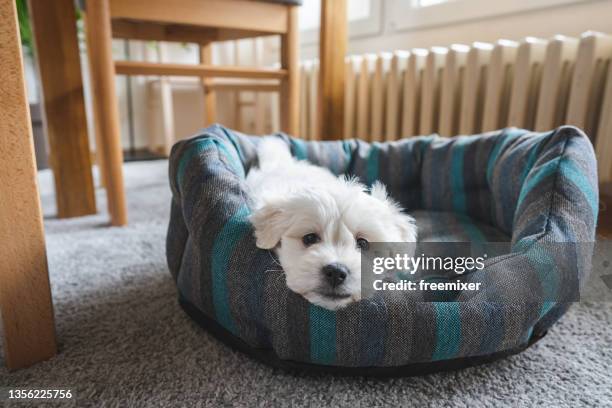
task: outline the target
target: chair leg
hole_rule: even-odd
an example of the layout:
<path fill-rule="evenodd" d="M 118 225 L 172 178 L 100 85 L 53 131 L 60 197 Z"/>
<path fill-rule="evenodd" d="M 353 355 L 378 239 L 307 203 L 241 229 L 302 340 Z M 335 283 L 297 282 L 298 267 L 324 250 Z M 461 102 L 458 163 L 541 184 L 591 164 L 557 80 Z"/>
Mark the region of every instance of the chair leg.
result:
<path fill-rule="evenodd" d="M 255 135 L 263 135 L 266 133 L 265 128 L 266 106 L 266 98 L 264 93 L 260 92 L 255 92 Z M 262 58 L 263 50 L 263 42 L 261 37 L 253 38 L 253 53 L 255 61 L 255 66 L 262 66 L 263 64 Z"/>
<path fill-rule="evenodd" d="M 127 213 L 122 170 L 123 156 L 120 138 L 119 116 L 115 84 L 115 69 L 112 54 L 112 39 L 110 13 L 108 0 L 86 0 L 86 32 L 93 100 L 94 115 L 97 121 L 97 151 L 100 155 L 102 168 L 107 194 L 108 209 L 111 217 L 111 225 L 120 226 L 127 224 Z"/>
<path fill-rule="evenodd" d="M 232 98 L 232 102 L 233 108 L 231 109 L 233 113 L 232 121 L 232 125 L 236 130 L 241 131 L 246 131 L 243 127 L 242 118 L 242 93 L 240 90 L 236 90 L 231 93 Z M 233 64 L 239 67 L 240 63 L 239 42 L 236 40 L 232 42 L 233 56 Z"/>
<path fill-rule="evenodd" d="M 174 109 L 172 89 L 172 85 L 168 77 L 162 77 L 160 80 L 160 101 L 162 113 L 163 129 L 163 138 L 161 152 L 164 156 L 169 156 L 173 145 L 176 139 L 175 134 Z"/>
<path fill-rule="evenodd" d="M 42 88 L 43 103 L 46 114 L 46 128 L 55 183 L 58 218 L 73 217 L 96 213 L 95 199 L 83 91 L 77 36 L 74 5 L 72 0 L 30 0 L 29 7 L 36 45 L 36 59 L 38 63 Z M 57 50 L 60 43 L 62 48 L 62 58 L 58 58 Z"/>
<path fill-rule="evenodd" d="M 281 127 L 283 131 L 291 135 L 297 135 L 299 132 L 299 51 L 298 28 L 298 11 L 297 6 L 289 6 L 288 19 L 288 28 L 287 33 L 281 35 L 281 67 L 287 70 L 288 75 L 281 83 L 280 101 L 281 115 Z"/>
<path fill-rule="evenodd" d="M 211 78 L 203 78 L 201 80 L 204 96 L 205 120 L 204 122 L 206 126 L 210 125 L 216 122 L 216 92 L 208 87 L 211 82 Z M 205 44 L 201 44 L 199 48 L 200 54 L 200 64 L 212 65 L 212 43 L 207 43 Z"/>
<path fill-rule="evenodd" d="M 30 117 L 25 92 L 24 73 L 14 0 L 0 0 L 0 37 L 2 41 L 0 48 L 0 94 L 4 103 L 0 103 L 0 222 L 0 309 L 4 330 L 4 348 L 6 364 L 9 369 L 21 368 L 52 357 L 56 352 L 54 320 L 48 273 L 41 211 L 37 185 Z"/>
<path fill-rule="evenodd" d="M 342 139 L 344 135 L 344 125 L 345 59 L 347 44 L 347 0 L 324 0 L 321 4 L 320 47 L 320 62 L 318 100 L 318 137 L 325 140 Z"/>
<path fill-rule="evenodd" d="M 162 114 L 163 130 L 162 135 L 163 137 L 161 149 L 161 153 L 165 156 L 169 156 L 173 145 L 176 139 L 175 132 L 174 112 L 173 101 L 172 85 L 169 77 L 163 75 L 160 79 L 160 102 Z M 166 45 L 162 43 L 158 42 L 157 47 L 158 62 L 162 63 L 167 60 L 166 53 Z"/>

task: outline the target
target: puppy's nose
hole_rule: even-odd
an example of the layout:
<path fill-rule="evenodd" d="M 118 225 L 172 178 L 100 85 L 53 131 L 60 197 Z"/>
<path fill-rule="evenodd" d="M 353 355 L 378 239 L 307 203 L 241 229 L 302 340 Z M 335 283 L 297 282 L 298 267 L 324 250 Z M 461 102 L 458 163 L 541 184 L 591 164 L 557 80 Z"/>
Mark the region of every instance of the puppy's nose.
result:
<path fill-rule="evenodd" d="M 328 282 L 333 288 L 343 283 L 349 273 L 349 269 L 345 265 L 338 263 L 333 263 L 325 266 L 322 269 L 323 274 Z"/>

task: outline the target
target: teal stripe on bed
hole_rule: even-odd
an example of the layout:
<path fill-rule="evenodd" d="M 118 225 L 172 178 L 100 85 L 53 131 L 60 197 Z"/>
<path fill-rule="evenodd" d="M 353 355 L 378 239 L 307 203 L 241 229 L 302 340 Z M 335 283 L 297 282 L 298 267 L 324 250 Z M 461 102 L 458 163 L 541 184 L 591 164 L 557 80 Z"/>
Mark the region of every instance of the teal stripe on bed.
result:
<path fill-rule="evenodd" d="M 590 207 L 595 220 L 597 219 L 599 202 L 597 193 L 593 189 L 590 182 L 584 175 L 571 161 L 565 160 L 561 157 L 557 157 L 536 170 L 524 183 L 519 195 L 516 208 L 519 208 L 526 197 L 542 180 L 558 171 L 567 179 L 573 183 L 583 194 Z"/>
<path fill-rule="evenodd" d="M 380 154 L 379 146 L 375 143 L 370 144 L 370 148 L 366 164 L 366 183 L 369 187 L 376 181 L 378 180 L 379 172 L 379 152 Z"/>
<path fill-rule="evenodd" d="M 192 158 L 199 154 L 203 151 L 207 149 L 215 147 L 215 145 L 212 139 L 203 139 L 196 142 L 192 143 L 190 147 L 181 155 L 177 169 L 177 185 L 180 189 L 183 180 L 187 165 L 189 164 Z"/>
<path fill-rule="evenodd" d="M 219 140 L 214 140 L 218 147 L 220 151 L 222 151 L 225 157 L 229 160 L 231 165 L 235 171 L 240 177 L 244 179 L 246 175 L 245 172 L 244 167 L 240 159 L 238 152 L 235 150 L 229 150 L 227 144 Z"/>
<path fill-rule="evenodd" d="M 243 153 L 240 145 L 237 139 L 236 135 L 231 132 L 226 128 L 222 128 L 223 131 L 226 136 L 233 146 L 238 157 L 242 164 L 245 160 L 244 153 Z"/>
<path fill-rule="evenodd" d="M 544 317 L 556 304 L 556 302 L 554 301 L 544 301 L 542 305 L 540 310 L 539 317 L 540 318 Z"/>
<path fill-rule="evenodd" d="M 316 363 L 329 365 L 335 363 L 336 359 L 336 312 L 320 307 L 311 304 L 309 308 L 310 328 L 310 350 L 311 362 Z"/>
<path fill-rule="evenodd" d="M 465 148 L 468 142 L 468 138 L 457 138 L 452 148 L 450 183 L 451 185 L 453 210 L 462 213 L 466 213 L 466 199 L 464 179 L 464 164 Z"/>
<path fill-rule="evenodd" d="M 573 162 L 566 160 L 562 160 L 560 166 L 560 170 L 563 176 L 572 182 L 575 186 L 579 188 L 591 208 L 596 225 L 597 215 L 598 217 L 599 201 L 598 195 L 594 190 L 589 181 L 581 171 L 581 170 L 576 167 Z"/>
<path fill-rule="evenodd" d="M 242 205 L 236 212 L 226 223 L 215 239 L 213 244 L 212 255 L 212 289 L 213 303 L 216 317 L 219 323 L 225 328 L 235 334 L 237 334 L 235 323 L 231 315 L 230 306 L 229 295 L 227 283 L 227 267 L 236 245 L 252 227 L 248 221 L 249 209 L 246 205 Z"/>
<path fill-rule="evenodd" d="M 461 333 L 461 319 L 458 302 L 433 302 L 436 315 L 436 342 L 432 358 L 433 361 L 449 359 L 454 358 L 457 354 L 460 348 L 462 338 Z"/>
<path fill-rule="evenodd" d="M 302 140 L 296 139 L 290 139 L 291 145 L 292 143 L 293 156 L 299 160 L 307 160 L 308 158 L 308 154 L 306 145 Z"/>
<path fill-rule="evenodd" d="M 468 216 L 464 214 L 457 214 L 457 218 L 469 238 L 470 242 L 476 243 L 480 244 L 485 242 L 488 240 L 484 234 L 472 219 Z"/>
<path fill-rule="evenodd" d="M 535 170 L 526 181 L 523 185 L 520 192 L 516 207 L 518 209 L 521 205 L 527 195 L 542 181 L 547 177 L 553 174 L 558 170 L 561 158 L 557 157 Z"/>
<path fill-rule="evenodd" d="M 343 172 L 345 173 L 349 171 L 349 166 L 351 163 L 352 154 L 353 154 L 352 150 L 352 146 L 354 142 L 353 140 L 343 140 L 342 143 L 342 147 L 345 154 Z"/>

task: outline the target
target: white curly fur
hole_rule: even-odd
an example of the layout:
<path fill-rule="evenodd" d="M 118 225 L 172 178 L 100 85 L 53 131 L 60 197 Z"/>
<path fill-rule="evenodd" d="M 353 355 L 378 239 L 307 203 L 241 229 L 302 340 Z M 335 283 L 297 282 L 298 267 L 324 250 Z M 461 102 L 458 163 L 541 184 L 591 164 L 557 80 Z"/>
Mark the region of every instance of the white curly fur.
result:
<path fill-rule="evenodd" d="M 361 254 L 356 242 L 357 238 L 363 238 L 370 242 L 415 242 L 417 235 L 414 219 L 403 212 L 399 205 L 389 198 L 385 186 L 377 181 L 368 193 L 366 187 L 355 178 L 337 177 L 326 169 L 292 158 L 286 145 L 278 138 L 266 138 L 260 144 L 258 151 L 260 167 L 252 169 L 247 176 L 247 183 L 255 201 L 254 210 L 250 218 L 255 230 L 257 247 L 276 251 L 285 273 L 288 287 L 311 302 L 329 309 L 337 309 L 361 298 Z M 323 276 L 322 267 L 332 263 L 339 263 L 348 267 L 349 273 L 344 282 L 337 287 L 330 288 Z M 317 233 L 321 241 L 311 246 L 305 246 L 301 239 L 309 233 Z"/>

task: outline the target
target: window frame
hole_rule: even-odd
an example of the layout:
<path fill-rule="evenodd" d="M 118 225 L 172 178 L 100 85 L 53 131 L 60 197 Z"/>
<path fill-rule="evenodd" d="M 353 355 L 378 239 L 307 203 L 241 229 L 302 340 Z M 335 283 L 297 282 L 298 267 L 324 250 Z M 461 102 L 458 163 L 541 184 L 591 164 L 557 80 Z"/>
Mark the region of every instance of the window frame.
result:
<path fill-rule="evenodd" d="M 451 0 L 447 2 L 423 7 L 414 7 L 413 0 L 388 0 L 389 5 L 387 11 L 389 26 L 396 31 L 421 29 L 454 24 L 474 20 L 479 20 L 491 17 L 549 8 L 562 5 L 580 4 L 599 0 L 540 0 L 536 2 L 532 0 Z"/>
<path fill-rule="evenodd" d="M 371 12 L 368 18 L 353 21 L 348 23 L 348 34 L 349 38 L 355 38 L 373 36 L 382 33 L 382 22 L 383 14 L 382 10 L 383 6 L 383 0 L 370 0 L 371 4 Z M 319 28 L 312 28 L 314 29 L 300 30 L 300 41 L 302 45 L 309 45 L 319 43 Z"/>

